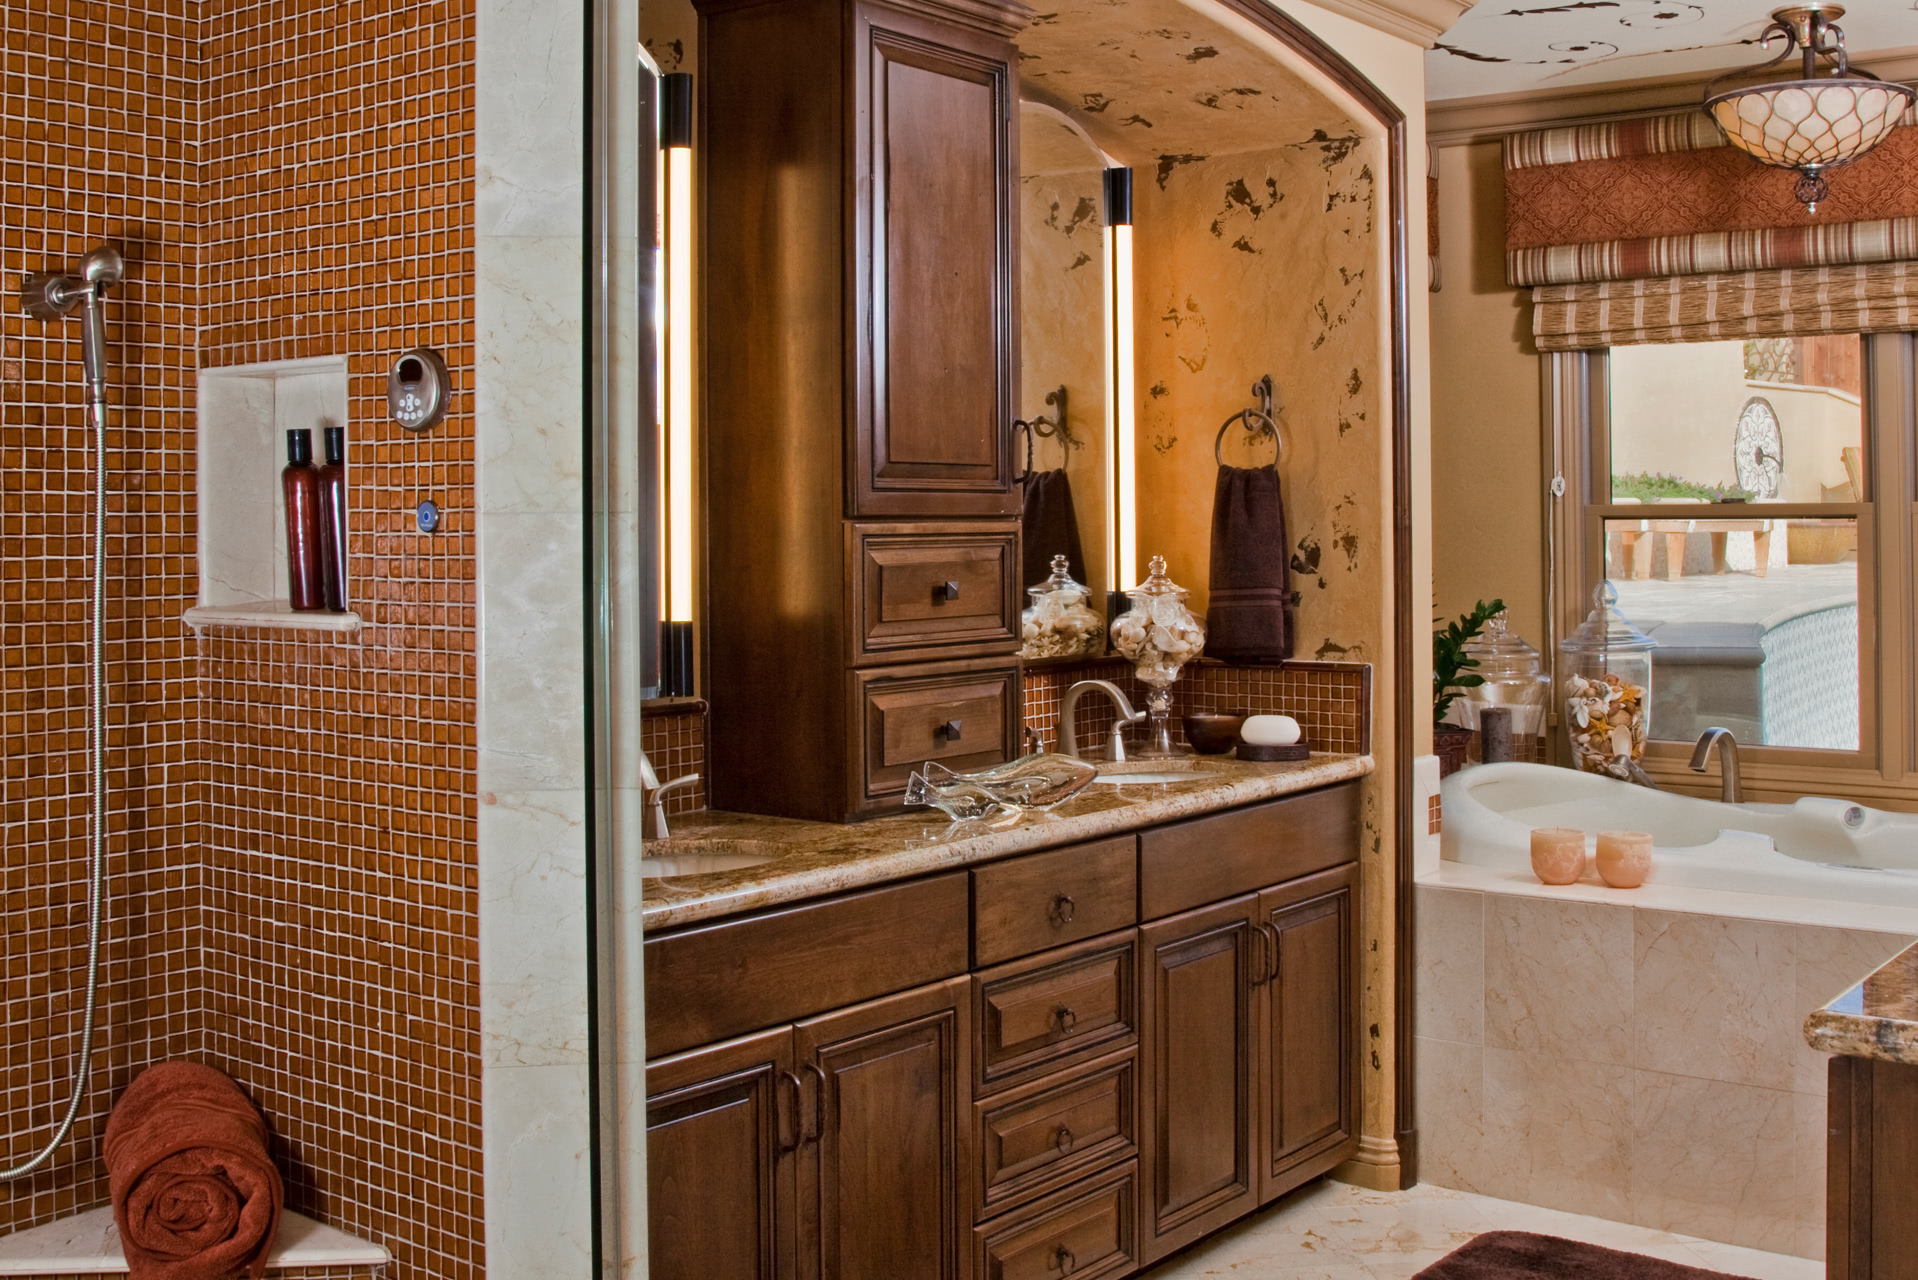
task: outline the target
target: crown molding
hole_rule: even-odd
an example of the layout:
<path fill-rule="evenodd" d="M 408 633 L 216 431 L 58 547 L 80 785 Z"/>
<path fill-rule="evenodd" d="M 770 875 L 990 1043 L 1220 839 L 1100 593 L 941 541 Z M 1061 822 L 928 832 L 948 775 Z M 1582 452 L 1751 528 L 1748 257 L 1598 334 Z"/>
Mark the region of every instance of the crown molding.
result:
<path fill-rule="evenodd" d="M 1437 146 L 1451 146 L 1496 140 L 1511 132 L 1662 114 L 1701 104 L 1705 84 L 1726 74 L 1723 69 L 1610 84 L 1545 88 L 1494 95 L 1427 102 L 1427 139 Z M 1854 55 L 1854 60 L 1885 80 L 1918 84 L 1918 46 Z"/>
<path fill-rule="evenodd" d="M 1422 48 L 1431 49 L 1441 35 L 1452 27 L 1479 0 L 1311 0 L 1316 6 L 1417 44 Z"/>

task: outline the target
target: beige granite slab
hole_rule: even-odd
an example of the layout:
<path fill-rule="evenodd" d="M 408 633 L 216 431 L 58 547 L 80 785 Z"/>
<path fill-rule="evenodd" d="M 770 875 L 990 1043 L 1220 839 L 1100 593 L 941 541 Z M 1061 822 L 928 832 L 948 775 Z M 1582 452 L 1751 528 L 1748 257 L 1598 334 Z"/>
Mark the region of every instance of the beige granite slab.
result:
<path fill-rule="evenodd" d="M 930 809 L 847 826 L 710 811 L 673 819 L 672 846 L 687 852 L 681 841 L 720 841 L 724 850 L 771 854 L 765 862 L 732 870 L 644 880 L 643 929 L 651 932 L 970 865 L 1016 854 L 1109 836 L 1318 788 L 1368 775 L 1375 766 L 1371 755 L 1314 754 L 1307 762 L 1255 765 L 1228 758 L 1199 758 L 1189 778 L 1163 783 L 1094 784 L 1055 811 L 948 824 Z"/>
<path fill-rule="evenodd" d="M 1903 951 L 1853 987 L 1808 1016 L 1803 1033 L 1810 1047 L 1826 1053 L 1918 1065 L 1918 944 Z"/>

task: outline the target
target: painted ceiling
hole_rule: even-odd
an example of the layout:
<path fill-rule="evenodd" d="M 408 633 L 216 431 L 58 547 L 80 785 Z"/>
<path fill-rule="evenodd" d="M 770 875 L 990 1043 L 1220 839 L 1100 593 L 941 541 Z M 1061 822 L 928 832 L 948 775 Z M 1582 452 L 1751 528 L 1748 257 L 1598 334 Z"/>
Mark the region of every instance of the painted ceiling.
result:
<path fill-rule="evenodd" d="M 1101 148 L 1130 165 L 1150 165 L 1163 156 L 1243 153 L 1311 141 L 1315 133 L 1339 136 L 1355 132 L 1349 120 L 1325 97 L 1265 52 L 1175 0 L 1049 0 L 1018 38 L 1022 94 L 1058 107 L 1082 125 Z"/>
<path fill-rule="evenodd" d="M 1442 100 L 1559 87 L 1574 87 L 1758 66 L 1781 49 L 1775 41 L 1770 54 L 1754 44 L 1773 11 L 1787 0 L 1480 0 L 1427 53 L 1427 99 Z M 1868 51 L 1918 48 L 1918 0 L 1856 0 L 1840 23 L 1850 47 L 1869 68 Z"/>

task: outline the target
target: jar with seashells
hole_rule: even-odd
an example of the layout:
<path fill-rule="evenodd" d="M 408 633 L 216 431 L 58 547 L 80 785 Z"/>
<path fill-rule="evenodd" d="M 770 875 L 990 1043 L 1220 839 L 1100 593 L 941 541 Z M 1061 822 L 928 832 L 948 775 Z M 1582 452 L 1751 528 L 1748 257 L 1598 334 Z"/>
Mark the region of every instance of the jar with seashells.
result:
<path fill-rule="evenodd" d="M 1640 765 L 1649 736 L 1652 686 L 1652 652 L 1657 643 L 1617 611 L 1618 593 L 1608 580 L 1594 590 L 1594 606 L 1587 618 L 1561 645 L 1567 730 L 1575 764 L 1579 769 L 1628 781 L 1649 782 Z"/>
<path fill-rule="evenodd" d="M 1132 606 L 1112 619 L 1110 633 L 1114 650 L 1134 664 L 1134 674 L 1147 689 L 1148 734 L 1146 746 L 1134 754 L 1140 759 L 1185 754 L 1173 746 L 1170 735 L 1170 689 L 1185 665 L 1201 656 L 1205 638 L 1204 625 L 1184 604 L 1190 593 L 1166 577 L 1166 559 L 1157 555 L 1150 560 L 1150 573 L 1146 581 L 1126 592 Z"/>
<path fill-rule="evenodd" d="M 1032 603 L 1022 612 L 1022 658 L 1029 660 L 1096 655 L 1104 649 L 1104 620 L 1087 602 L 1089 590 L 1070 576 L 1068 557 L 1058 554 L 1051 559 L 1052 574 L 1045 582 L 1027 589 Z"/>

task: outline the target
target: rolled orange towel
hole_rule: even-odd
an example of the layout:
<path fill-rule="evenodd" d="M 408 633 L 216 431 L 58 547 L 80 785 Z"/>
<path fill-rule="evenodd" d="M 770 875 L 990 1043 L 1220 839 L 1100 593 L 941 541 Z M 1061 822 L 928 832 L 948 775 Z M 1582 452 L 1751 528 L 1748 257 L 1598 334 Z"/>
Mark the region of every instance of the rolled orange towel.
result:
<path fill-rule="evenodd" d="M 104 1149 L 115 1216 L 131 1280 L 226 1280 L 242 1272 L 259 1280 L 277 1232 L 284 1201 L 283 1183 L 268 1151 L 269 1131 L 259 1111 L 232 1080 L 215 1068 L 191 1062 L 169 1062 L 143 1071 L 119 1099 L 106 1126 Z"/>

